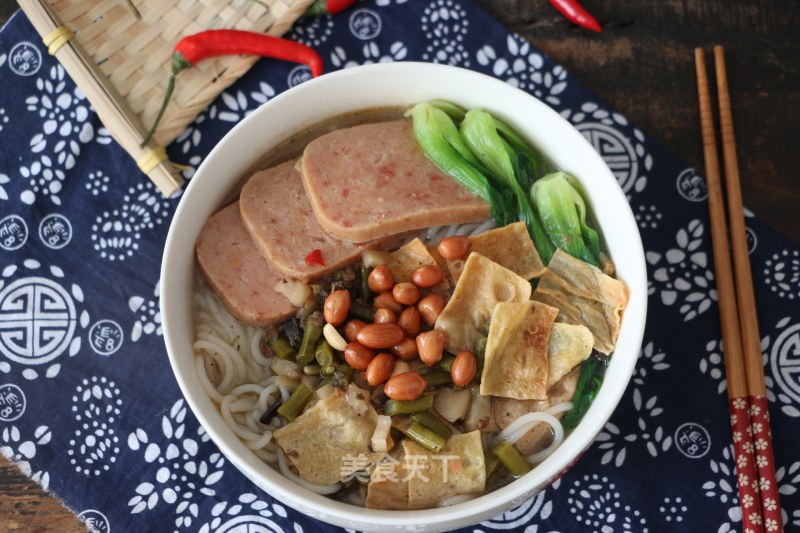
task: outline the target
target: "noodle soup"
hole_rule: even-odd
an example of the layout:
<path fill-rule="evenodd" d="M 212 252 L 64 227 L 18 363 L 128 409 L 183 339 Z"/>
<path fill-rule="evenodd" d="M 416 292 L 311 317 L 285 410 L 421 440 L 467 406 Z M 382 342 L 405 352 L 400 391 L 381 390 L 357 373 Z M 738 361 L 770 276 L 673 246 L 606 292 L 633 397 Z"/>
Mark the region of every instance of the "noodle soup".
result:
<path fill-rule="evenodd" d="M 492 212 L 512 206 L 504 221 L 484 220 L 490 207 L 442 170 L 441 153 L 425 153 L 419 126 L 395 110 L 373 110 L 328 122 L 299 135 L 264 158 L 229 205 L 209 219 L 196 245 L 200 269 L 195 296 L 196 327 L 195 362 L 199 382 L 217 406 L 227 426 L 255 455 L 303 488 L 353 504 L 382 509 L 418 509 L 451 505 L 472 499 L 521 477 L 548 457 L 578 423 L 597 390 L 587 390 L 586 383 L 599 384 L 614 345 L 628 296 L 625 284 L 613 278 L 614 267 L 590 224 L 579 190 L 540 155 L 518 149 L 517 168 L 528 160 L 527 177 L 533 185 L 528 209 L 539 207 L 536 229 L 512 203 L 491 205 Z M 574 218 L 586 226 L 588 263 L 554 246 L 544 261 L 532 235 L 547 230 L 545 245 L 563 241 L 550 217 Z M 383 191 L 388 176 L 397 187 L 392 204 L 378 215 L 364 203 Z M 553 196 L 574 195 L 568 213 L 547 211 Z M 338 239 L 338 232 L 357 226 L 370 240 L 354 243 Z M 346 222 L 339 225 L 330 195 L 348 205 Z M 561 187 L 558 192 L 536 196 L 537 187 Z M 325 190 L 331 181 L 344 181 L 343 190 Z M 360 190 L 351 173 L 371 181 Z M 453 186 L 466 194 L 466 200 L 453 199 Z M 391 230 L 396 217 L 405 231 Z M 442 179 L 450 189 L 436 189 Z M 283 208 L 282 221 L 273 214 Z"/>
<path fill-rule="evenodd" d="M 646 314 L 646 269 L 637 227 L 624 195 L 611 172 L 578 131 L 552 110 L 523 92 L 481 74 L 447 66 L 404 62 L 349 68 L 300 85 L 270 100 L 242 121 L 209 153 L 187 187 L 172 221 L 163 259 L 160 298 L 164 337 L 173 371 L 192 411 L 228 461 L 262 489 L 286 505 L 315 518 L 347 528 L 359 530 L 401 531 L 411 522 L 423 530 L 448 530 L 475 524 L 523 502 L 548 485 L 577 460 L 601 430 L 621 398 L 638 356 Z M 275 166 L 299 156 L 301 151 L 260 164 L 262 157 L 271 147 L 283 145 L 293 132 L 307 131 L 310 126 L 365 109 L 392 106 L 406 110 L 415 103 L 445 97 L 470 109 L 491 102 L 491 110 L 545 153 L 554 166 L 578 177 L 597 222 L 608 240 L 604 247 L 617 266 L 614 276 L 629 288 L 629 298 L 615 347 L 600 388 L 577 427 L 565 432 L 564 441 L 550 456 L 510 483 L 492 478 L 478 498 L 471 492 L 439 500 L 424 509 L 399 512 L 345 503 L 360 494 L 320 495 L 292 481 L 254 452 L 226 424 L 217 401 L 204 389 L 198 366 L 209 367 L 205 378 L 218 387 L 223 371 L 220 364 L 199 360 L 191 348 L 198 335 L 197 292 L 209 291 L 218 298 L 198 269 L 196 243 L 209 219 L 241 198 L 239 191 L 255 170 Z M 271 327 L 262 325 L 237 334 L 236 325 L 225 329 L 225 341 L 243 355 L 252 331 L 261 330 L 262 339 Z M 395 450 L 372 470 L 354 471 L 354 478 L 343 482 L 351 491 L 371 481 L 363 475 L 388 471 Z M 416 236 L 429 245 L 435 244 L 437 236 L 426 239 L 422 228 L 382 247 L 392 252 Z M 429 462 L 438 474 L 455 464 L 448 449 Z M 299 299 L 313 283 L 286 283 L 287 293 Z M 254 395 L 241 404 L 228 400 L 232 415 L 237 417 L 246 404 L 255 405 Z M 285 455 L 288 470 L 300 476 L 290 450 Z M 399 467 L 403 477 L 419 471 L 410 458 L 406 469 Z M 363 462 L 355 452 L 347 468 L 359 467 Z M 290 306 L 279 310 L 287 313 L 282 324 L 298 311 Z M 389 429 L 396 445 L 404 446 L 396 429 Z M 263 427 L 252 424 L 259 409 L 253 408 L 250 422 L 241 419 L 261 431 Z M 314 263 L 313 249 L 302 254 Z M 268 390 L 267 407 L 277 395 Z M 385 415 L 383 407 L 372 405 L 378 415 Z M 234 384 L 235 374 L 229 372 L 226 383 Z M 255 268 L 246 275 L 259 276 L 262 269 Z M 563 425 L 568 414 L 555 413 Z M 216 301 L 223 311 L 231 312 L 220 299 Z M 225 397 L 232 389 L 220 389 L 220 396 Z M 484 469 L 492 452 L 484 453 Z M 281 421 L 276 417 L 271 424 L 277 428 Z M 254 264 L 265 259 L 256 253 Z M 281 276 L 267 286 L 274 287 Z M 504 228 L 510 220 L 496 225 Z M 314 409 L 310 399 L 307 411 Z M 265 312 L 276 311 L 265 305 Z"/>

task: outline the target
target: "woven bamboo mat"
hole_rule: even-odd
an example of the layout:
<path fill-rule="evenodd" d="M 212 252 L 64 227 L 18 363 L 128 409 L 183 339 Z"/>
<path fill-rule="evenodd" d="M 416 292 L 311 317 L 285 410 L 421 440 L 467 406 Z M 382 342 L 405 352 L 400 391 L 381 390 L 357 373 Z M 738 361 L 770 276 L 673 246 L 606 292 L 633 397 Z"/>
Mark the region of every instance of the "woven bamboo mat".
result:
<path fill-rule="evenodd" d="M 154 120 L 163 99 L 169 76 L 174 45 L 183 37 L 207 29 L 237 29 L 283 35 L 314 0 L 184 0 L 174 1 L 152 0 L 133 0 L 131 4 L 122 0 L 87 1 L 83 0 L 19 0 L 20 5 L 45 40 L 63 27 L 71 33 L 70 37 L 54 54 L 85 94 L 112 135 L 138 163 L 152 157 L 153 151 L 175 139 L 216 96 L 249 69 L 258 58 L 251 56 L 230 56 L 207 60 L 181 73 L 176 91 L 149 146 L 140 147 L 145 132 Z M 147 163 L 141 167 L 167 196 L 173 194 L 183 183 L 168 161 L 158 161 L 149 172 Z"/>

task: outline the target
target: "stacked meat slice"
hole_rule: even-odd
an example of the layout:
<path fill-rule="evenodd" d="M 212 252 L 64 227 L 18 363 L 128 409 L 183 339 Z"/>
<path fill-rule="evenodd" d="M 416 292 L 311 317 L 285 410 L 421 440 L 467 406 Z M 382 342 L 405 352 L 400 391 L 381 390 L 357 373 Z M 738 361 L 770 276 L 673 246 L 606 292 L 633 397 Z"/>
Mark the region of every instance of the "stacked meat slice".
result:
<path fill-rule="evenodd" d="M 247 324 L 261 326 L 282 322 L 297 310 L 276 287 L 284 279 L 312 282 L 359 259 L 365 249 L 386 248 L 398 244 L 398 235 L 432 226 L 482 221 L 489 217 L 488 205 L 442 172 L 426 158 L 415 142 L 409 121 L 399 120 L 361 125 L 326 133 L 307 145 L 299 162 L 292 160 L 254 174 L 245 184 L 238 201 L 213 215 L 202 230 L 196 244 L 199 265 L 210 285 L 233 315 Z"/>

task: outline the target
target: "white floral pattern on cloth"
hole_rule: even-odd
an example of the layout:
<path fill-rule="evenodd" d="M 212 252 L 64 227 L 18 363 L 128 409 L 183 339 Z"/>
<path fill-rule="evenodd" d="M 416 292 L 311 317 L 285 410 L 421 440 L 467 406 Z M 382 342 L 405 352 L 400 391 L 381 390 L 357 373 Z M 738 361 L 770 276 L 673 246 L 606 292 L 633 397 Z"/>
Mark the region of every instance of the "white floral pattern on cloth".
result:
<path fill-rule="evenodd" d="M 631 533 L 635 532 L 646 533 L 650 531 L 646 520 L 638 509 L 633 508 L 624 502 L 622 494 L 617 490 L 615 484 L 606 477 L 595 474 L 588 474 L 575 481 L 573 485 L 568 491 L 569 495 L 566 501 L 570 506 L 570 511 L 575 519 L 582 529 L 610 533 L 618 532 Z"/>
<path fill-rule="evenodd" d="M 689 321 L 710 309 L 713 302 L 717 301 L 717 294 L 708 254 L 704 246 L 704 224 L 698 220 L 693 220 L 685 228 L 678 231 L 675 237 L 676 247 L 668 249 L 664 254 L 652 251 L 646 252 L 646 259 L 653 269 L 652 278 L 649 289 L 650 293 L 658 293 L 662 304 L 666 306 L 679 305 L 678 309 L 685 321 Z"/>
<path fill-rule="evenodd" d="M 119 389 L 114 382 L 102 377 L 94 376 L 90 379 L 84 379 L 76 389 L 76 393 L 72 399 L 72 409 L 76 426 L 67 451 L 75 471 L 89 477 L 96 477 L 110 470 L 116 462 L 120 451 L 119 438 L 117 434 L 118 421 L 121 411 L 122 402 Z"/>
<path fill-rule="evenodd" d="M 766 283 L 772 291 L 781 297 L 793 300 L 800 297 L 800 250 L 789 250 L 787 249 L 773 254 L 764 264 L 763 274 Z"/>
<path fill-rule="evenodd" d="M 647 185 L 647 174 L 653 169 L 653 157 L 647 153 L 644 134 L 637 128 L 632 127 L 623 115 L 605 109 L 593 102 L 584 102 L 578 110 L 564 109 L 560 114 L 572 123 L 584 136 L 602 157 L 617 179 L 624 192 L 631 198 L 633 193 L 641 193 Z"/>
<path fill-rule="evenodd" d="M 713 458 L 709 460 L 710 473 L 714 478 L 702 484 L 705 496 L 727 506 L 727 515 L 728 521 L 719 525 L 719 531 L 729 531 L 742 521 L 742 509 L 739 504 L 739 498 L 736 483 L 736 477 L 734 472 L 733 445 L 723 447 L 721 458 Z M 754 505 L 754 500 L 748 500 L 745 505 Z"/>
<path fill-rule="evenodd" d="M 513 86 L 528 91 L 540 99 L 552 105 L 559 105 L 561 101 L 561 95 L 567 87 L 567 72 L 559 65 L 546 64 L 543 56 L 531 47 L 531 45 L 516 34 L 509 34 L 506 39 L 505 48 L 500 50 L 490 45 L 485 45 L 476 53 L 476 59 L 478 64 L 489 68 L 492 74 Z"/>
<path fill-rule="evenodd" d="M 369 42 L 361 46 L 361 56 L 356 58 L 350 58 L 346 50 L 340 47 L 336 47 L 331 53 L 330 59 L 334 66 L 341 68 L 350 68 L 355 66 L 387 62 L 400 61 L 407 58 L 407 49 L 404 43 L 398 41 L 393 43 L 387 49 L 382 49 L 380 45 L 374 42 Z"/>
<path fill-rule="evenodd" d="M 618 426 L 611 422 L 607 423 L 604 429 L 597 437 L 599 450 L 606 450 L 600 461 L 603 465 L 612 463 L 618 467 L 622 466 L 628 453 L 628 445 L 639 442 L 643 443 L 649 454 L 654 458 L 668 451 L 672 445 L 673 441 L 672 435 L 666 432 L 663 427 L 653 420 L 664 412 L 663 408 L 658 405 L 658 396 L 652 396 L 645 401 L 639 388 L 633 388 L 632 400 L 637 416 L 636 429 L 625 435 Z"/>
<path fill-rule="evenodd" d="M 481 523 L 479 529 L 475 529 L 473 533 L 479 533 L 486 529 L 493 530 L 510 530 L 518 528 L 524 528 L 525 533 L 538 533 L 538 522 L 545 521 L 552 515 L 554 503 L 549 495 L 560 487 L 562 480 L 558 479 L 546 490 L 541 492 L 526 502 L 496 517 Z"/>
<path fill-rule="evenodd" d="M 283 533 L 289 530 L 283 525 L 288 522 L 286 509 L 278 503 L 271 504 L 252 493 L 244 493 L 239 496 L 237 500 L 231 503 L 224 501 L 219 502 L 211 509 L 209 522 L 203 524 L 197 531 L 201 533 L 221 532 L 228 533 L 250 531 L 255 531 L 267 533 Z M 303 527 L 295 522 L 291 528 L 296 533 L 303 533 Z"/>
<path fill-rule="evenodd" d="M 111 261 L 123 261 L 133 256 L 139 248 L 139 242 L 146 231 L 152 230 L 164 222 L 164 218 L 170 207 L 170 202 L 162 197 L 151 182 L 141 182 L 130 188 L 122 200 L 122 205 L 111 211 L 106 211 L 101 215 L 97 216 L 92 227 L 92 239 L 94 248 L 101 258 Z"/>
<path fill-rule="evenodd" d="M 187 436 L 185 421 L 188 409 L 183 400 L 178 400 L 161 420 L 161 435 L 156 434 L 150 435 L 141 427 L 129 435 L 127 442 L 130 449 L 134 451 L 142 451 L 145 462 L 157 468 L 153 480 L 140 483 L 135 489 L 135 494 L 128 502 L 132 515 L 151 510 L 162 504 L 174 508 L 174 513 L 178 516 L 175 520 L 175 531 L 192 526 L 193 522 L 199 515 L 199 507 L 196 501 L 199 496 L 213 496 L 217 493 L 213 487 L 223 476 L 225 460 L 219 452 L 210 453 L 207 458 L 201 456 L 200 446 L 211 440 L 202 427 L 198 427 L 196 436 Z"/>
<path fill-rule="evenodd" d="M 425 51 L 422 56 L 423 60 L 436 63 L 469 67 L 470 63 L 469 53 L 465 46 L 465 38 L 469 30 L 469 22 L 466 11 L 463 7 L 451 0 L 437 0 L 428 5 L 424 11 L 421 26 L 425 36 L 426 46 Z"/>
<path fill-rule="evenodd" d="M 796 406 L 800 400 L 800 337 L 800 325 L 794 317 L 784 317 L 769 329 L 774 333 L 763 336 L 761 342 L 762 364 L 771 371 L 764 376 L 767 394 L 766 398 L 785 415 L 792 418 L 800 418 L 800 409 Z M 706 354 L 699 361 L 699 370 L 717 382 L 717 393 L 722 394 L 726 391 L 727 383 L 724 373 L 724 360 L 722 340 L 716 339 L 705 343 Z"/>
<path fill-rule="evenodd" d="M 153 334 L 162 335 L 161 317 L 158 303 L 159 289 L 159 284 L 157 283 L 153 291 L 153 299 L 146 299 L 140 296 L 134 296 L 129 299 L 128 306 L 131 312 L 137 314 L 137 319 L 134 323 L 131 333 L 131 339 L 134 343 L 139 340 L 143 334 Z"/>
<path fill-rule="evenodd" d="M 106 129 L 96 133 L 92 118 L 91 108 L 84 94 L 70 83 L 63 67 L 56 65 L 48 69 L 47 76 L 37 78 L 36 84 L 39 94 L 29 96 L 25 101 L 26 109 L 43 120 L 42 130 L 30 139 L 29 148 L 35 159 L 30 163 L 19 168 L 20 175 L 28 181 L 28 187 L 23 190 L 18 199 L 27 204 L 33 204 L 38 195 L 47 196 L 57 205 L 61 205 L 60 193 L 67 172 L 75 166 L 76 158 L 81 154 L 81 146 L 95 140 L 102 144 L 109 144 L 111 140 Z"/>
<path fill-rule="evenodd" d="M 47 492 L 50 488 L 50 476 L 48 472 L 41 470 L 35 471 L 30 461 L 34 460 L 40 447 L 48 446 L 52 438 L 52 433 L 49 427 L 44 425 L 36 427 L 32 439 L 24 440 L 23 434 L 17 426 L 11 425 L 3 428 L 0 434 L 0 454 L 19 468 L 21 472 L 37 483 Z"/>
<path fill-rule="evenodd" d="M 65 282 L 67 275 L 60 267 L 53 265 L 46 267 L 34 259 L 25 259 L 21 265 L 11 264 L 5 267 L 0 275 L 0 357 L 0 372 L 10 373 L 14 365 L 21 367 L 21 375 L 28 380 L 34 380 L 40 377 L 55 378 L 60 372 L 63 360 L 61 356 L 66 353 L 71 358 L 77 355 L 81 348 L 81 338 L 79 331 L 88 325 L 89 313 L 81 308 L 85 294 L 78 284 Z"/>

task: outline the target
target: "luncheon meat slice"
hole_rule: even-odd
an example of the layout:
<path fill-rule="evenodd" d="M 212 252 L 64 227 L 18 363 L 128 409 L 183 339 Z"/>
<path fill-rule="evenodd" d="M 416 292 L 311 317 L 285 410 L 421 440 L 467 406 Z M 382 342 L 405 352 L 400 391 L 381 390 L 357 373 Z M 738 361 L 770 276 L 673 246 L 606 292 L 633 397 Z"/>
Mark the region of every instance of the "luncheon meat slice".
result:
<path fill-rule="evenodd" d="M 295 314 L 296 310 L 285 296 L 277 292 L 274 287 L 282 278 L 259 253 L 241 222 L 239 214 L 239 206 L 238 202 L 223 209 L 208 219 L 196 242 L 196 253 L 200 268 L 215 293 L 220 296 L 229 312 L 238 319 L 250 325 L 259 327 L 282 322 Z"/>
<path fill-rule="evenodd" d="M 395 121 L 366 124 L 334 131 L 318 138 L 306 147 L 302 160 L 303 184 L 320 225 L 324 230 L 339 239 L 354 242 L 361 242 L 406 231 L 434 226 L 487 220 L 490 214 L 488 205 L 482 200 L 442 172 L 425 156 L 414 138 L 410 121 Z"/>
<path fill-rule="evenodd" d="M 248 231 L 261 255 L 268 259 L 273 266 L 285 276 L 306 281 L 320 279 L 325 275 L 357 260 L 365 249 L 383 245 L 383 240 L 358 243 L 343 242 L 325 233 L 314 216 L 294 161 L 289 161 L 275 167 L 257 172 L 246 183 L 240 195 L 240 213 L 243 224 Z M 324 265 L 317 262 L 306 263 L 305 258 L 315 250 L 319 250 Z"/>

